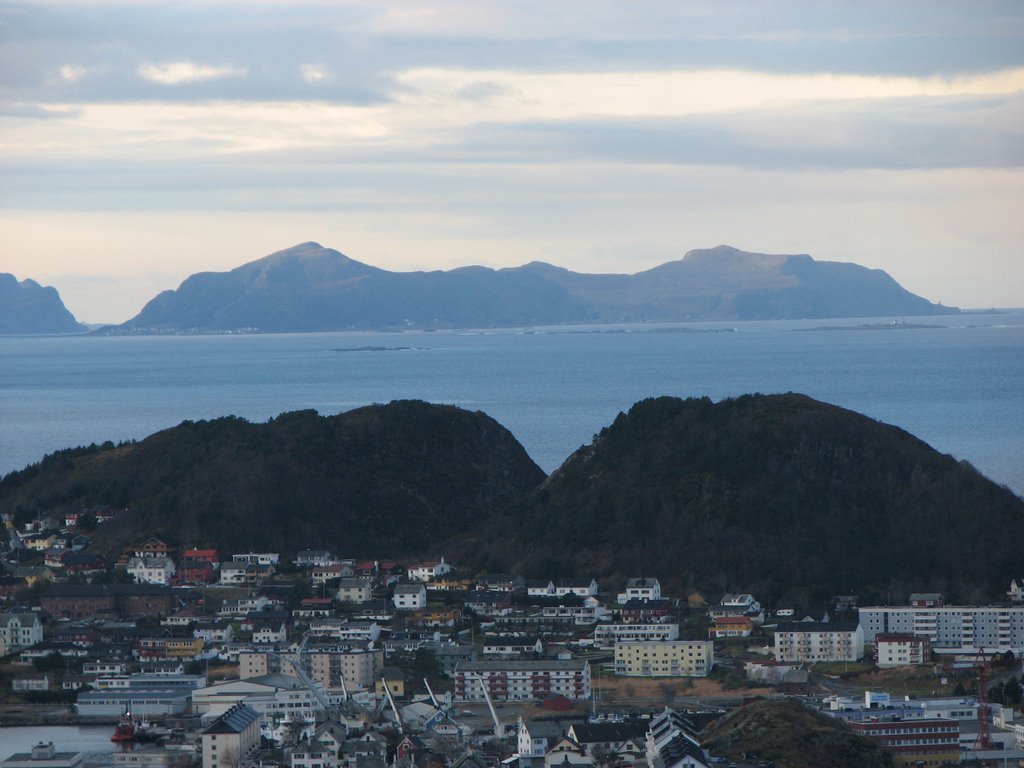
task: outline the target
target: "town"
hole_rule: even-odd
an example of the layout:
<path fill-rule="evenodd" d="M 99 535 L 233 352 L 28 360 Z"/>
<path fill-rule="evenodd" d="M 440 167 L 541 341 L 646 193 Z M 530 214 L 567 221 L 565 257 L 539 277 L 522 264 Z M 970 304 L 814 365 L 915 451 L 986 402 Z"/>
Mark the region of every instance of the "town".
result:
<path fill-rule="evenodd" d="M 613 585 L 576 573 L 540 580 L 504 573 L 467 573 L 441 555 L 425 562 L 348 558 L 312 547 L 287 557 L 277 552 L 221 552 L 201 545 L 178 547 L 154 537 L 137 542 L 112 563 L 92 551 L 89 533 L 125 510 L 95 507 L 17 525 L 5 516 L 8 544 L 0 584 L 1 723 L 5 724 L 110 723 L 114 765 L 154 768 L 280 766 L 295 768 L 479 768 L 632 767 L 771 766 L 772 756 L 704 743 L 702 727 L 759 701 L 790 700 L 883 747 L 898 765 L 1017 764 L 1024 759 L 1024 722 L 1016 723 L 1013 710 L 1022 700 L 1021 659 L 1024 654 L 1024 578 L 1008 583 L 1004 603 L 980 606 L 947 604 L 939 593 L 915 593 L 901 605 L 859 605 L 857 595 L 836 595 L 826 610 L 787 606 L 768 611 L 752 593 L 666 595 L 658 574 L 639 574 Z M 2 768 L 78 768 L 87 758 L 46 742 L 0 762 Z"/>

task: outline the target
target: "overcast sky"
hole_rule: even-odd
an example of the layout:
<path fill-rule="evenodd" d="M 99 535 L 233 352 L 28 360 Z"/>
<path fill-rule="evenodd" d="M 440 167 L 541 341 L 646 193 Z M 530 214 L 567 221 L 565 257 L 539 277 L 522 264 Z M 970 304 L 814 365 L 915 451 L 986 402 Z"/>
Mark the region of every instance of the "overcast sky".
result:
<path fill-rule="evenodd" d="M 0 2 L 0 270 L 55 286 L 79 320 L 123 322 L 161 290 L 173 288 L 192 272 L 224 270 L 309 239 L 381 268 L 444 269 L 462 265 L 514 266 L 537 259 L 586 272 L 635 272 L 721 242 L 760 252 L 797 253 L 884 269 L 910 290 L 936 302 L 967 307 L 1024 305 L 1024 2 L 1003 2 L 667 2 L 483 2 L 141 2 L 78 0 L 71 2 Z"/>

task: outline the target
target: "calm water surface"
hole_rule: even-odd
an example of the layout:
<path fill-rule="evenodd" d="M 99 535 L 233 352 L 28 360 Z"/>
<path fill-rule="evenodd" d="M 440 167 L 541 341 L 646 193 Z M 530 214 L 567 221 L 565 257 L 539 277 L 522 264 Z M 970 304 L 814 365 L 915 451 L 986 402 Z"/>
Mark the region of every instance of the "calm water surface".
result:
<path fill-rule="evenodd" d="M 0 474 L 18 469 L 59 448 L 109 440 L 137 439 L 184 421 L 234 414 L 263 421 L 283 411 L 313 408 L 325 415 L 376 402 L 414 398 L 484 411 L 509 428 L 539 465 L 549 472 L 635 401 L 659 395 L 727 397 L 752 392 L 801 392 L 907 429 L 939 450 L 971 462 L 990 477 L 1024 495 L 1024 312 L 912 319 L 933 328 L 858 328 L 870 323 L 889 324 L 894 320 L 788 321 L 651 326 L 557 328 L 484 332 L 352 333 L 231 336 L 0 338 Z"/>

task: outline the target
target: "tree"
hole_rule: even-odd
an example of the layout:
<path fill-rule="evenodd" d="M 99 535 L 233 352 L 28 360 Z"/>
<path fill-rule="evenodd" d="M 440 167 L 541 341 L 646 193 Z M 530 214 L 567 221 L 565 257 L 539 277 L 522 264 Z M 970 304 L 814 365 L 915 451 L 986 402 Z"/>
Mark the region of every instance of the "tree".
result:
<path fill-rule="evenodd" d="M 1018 678 L 1014 676 L 1009 678 L 1003 685 L 1003 690 L 1007 705 L 1020 705 L 1024 691 Z"/>

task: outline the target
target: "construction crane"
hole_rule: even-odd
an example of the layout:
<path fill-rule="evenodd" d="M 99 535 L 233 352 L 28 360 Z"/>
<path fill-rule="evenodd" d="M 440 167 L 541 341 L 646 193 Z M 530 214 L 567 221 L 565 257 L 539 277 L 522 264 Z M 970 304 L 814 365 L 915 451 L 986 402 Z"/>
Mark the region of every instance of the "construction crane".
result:
<path fill-rule="evenodd" d="M 386 696 L 394 715 L 399 733 L 404 735 L 403 723 L 390 689 L 388 685 L 385 677 L 381 677 L 381 682 Z"/>
<path fill-rule="evenodd" d="M 428 692 L 429 697 L 434 707 L 440 710 L 441 708 L 439 703 L 429 683 L 428 679 L 424 676 L 423 681 Z"/>
<path fill-rule="evenodd" d="M 499 719 L 495 708 L 489 693 L 487 685 L 484 679 L 481 675 L 477 675 L 476 678 L 481 687 L 494 724 L 494 733 L 496 737 L 500 738 L 505 735 L 505 729 Z"/>
<path fill-rule="evenodd" d="M 991 736 L 991 708 L 988 697 L 987 681 L 987 673 L 990 665 L 983 648 L 979 648 L 975 661 L 977 694 L 978 737 L 975 745 L 975 750 L 990 750 L 994 748 Z"/>

